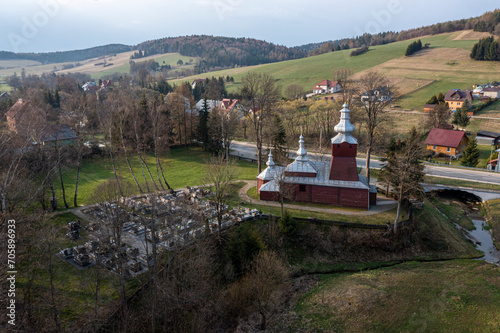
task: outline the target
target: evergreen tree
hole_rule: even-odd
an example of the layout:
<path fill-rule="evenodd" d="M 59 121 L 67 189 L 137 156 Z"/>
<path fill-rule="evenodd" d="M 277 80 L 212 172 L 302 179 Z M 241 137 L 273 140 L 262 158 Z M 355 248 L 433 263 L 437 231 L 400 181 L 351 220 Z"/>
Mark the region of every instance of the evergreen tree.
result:
<path fill-rule="evenodd" d="M 437 97 L 438 103 L 438 104 L 445 103 L 444 97 L 445 97 L 442 92 L 440 92 Z"/>
<path fill-rule="evenodd" d="M 60 108 L 60 98 L 59 91 L 57 90 L 55 90 L 54 96 L 54 100 L 53 107 L 56 108 Z"/>
<path fill-rule="evenodd" d="M 438 97 L 437 99 L 436 95 L 432 96 L 427 102 L 427 104 L 438 104 Z"/>
<path fill-rule="evenodd" d="M 477 142 L 474 138 L 474 140 L 469 140 L 469 142 L 464 152 L 460 162 L 462 166 L 474 167 L 478 164 L 480 155 L 479 150 L 477 146 Z"/>
<path fill-rule="evenodd" d="M 274 123 L 275 131 L 273 139 L 273 149 L 275 157 L 278 161 L 286 159 L 287 155 L 286 148 L 284 147 L 286 144 L 286 131 L 282 121 L 279 115 L 275 115 Z"/>
<path fill-rule="evenodd" d="M 206 96 L 204 96 L 203 103 L 203 107 L 199 114 L 199 121 L 197 130 L 198 138 L 199 140 L 203 142 L 203 146 L 205 151 L 208 151 L 209 143 L 209 127 L 208 129 L 209 112 L 208 101 Z"/>
<path fill-rule="evenodd" d="M 465 108 L 463 107 L 459 109 L 453 114 L 453 117 L 452 124 L 456 125 L 463 129 L 464 129 L 468 126 L 470 122 L 470 118 L 467 113 L 467 107 Z"/>

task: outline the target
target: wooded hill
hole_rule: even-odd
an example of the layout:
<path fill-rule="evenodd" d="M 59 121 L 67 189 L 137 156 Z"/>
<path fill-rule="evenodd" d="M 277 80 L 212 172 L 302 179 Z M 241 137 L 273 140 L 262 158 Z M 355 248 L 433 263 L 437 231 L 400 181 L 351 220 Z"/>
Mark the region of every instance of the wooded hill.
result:
<path fill-rule="evenodd" d="M 79 50 L 63 51 L 43 53 L 17 53 L 5 51 L 0 51 L 0 60 L 29 60 L 38 61 L 43 64 L 58 63 L 66 62 L 81 61 L 93 58 L 97 58 L 102 56 L 125 52 L 132 50 L 132 46 L 121 44 L 107 44 L 109 45 L 100 46 Z"/>
<path fill-rule="evenodd" d="M 167 53 L 177 52 L 184 56 L 201 57 L 198 72 L 204 72 L 212 69 L 225 67 L 246 66 L 303 58 L 308 54 L 299 49 L 282 46 L 251 38 L 239 38 L 221 37 L 201 35 L 192 35 L 194 36 L 172 37 L 154 40 L 141 43 L 136 48 L 144 53 L 144 56 Z"/>
<path fill-rule="evenodd" d="M 366 33 L 361 36 L 357 36 L 353 38 L 327 41 L 319 43 L 311 43 L 295 47 L 309 53 L 309 55 L 317 55 L 335 50 L 346 49 L 345 44 L 350 48 L 358 48 L 364 45 L 369 46 L 381 45 L 401 41 L 412 39 L 424 36 L 446 33 L 464 30 L 472 30 L 480 32 L 489 32 L 500 36 L 500 10 L 498 9 L 491 12 L 487 12 L 481 16 L 467 19 L 456 20 L 439 23 L 423 27 L 395 32 L 389 31 L 380 33 L 373 35 Z M 332 47 L 326 50 L 324 46 L 331 43 Z"/>

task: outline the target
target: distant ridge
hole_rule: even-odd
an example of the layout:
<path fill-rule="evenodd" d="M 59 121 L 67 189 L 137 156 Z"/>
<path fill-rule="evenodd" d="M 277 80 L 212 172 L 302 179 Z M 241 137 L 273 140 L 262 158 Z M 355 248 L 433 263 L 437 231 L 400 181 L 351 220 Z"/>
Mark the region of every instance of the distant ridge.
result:
<path fill-rule="evenodd" d="M 121 44 L 107 44 L 109 45 L 100 46 L 79 50 L 64 51 L 41 53 L 17 53 L 5 51 L 0 51 L 0 60 L 31 60 L 38 61 L 44 64 L 48 64 L 52 63 L 80 61 L 107 55 L 125 52 L 132 50 L 132 46 Z"/>
<path fill-rule="evenodd" d="M 250 38 L 239 38 L 202 35 L 191 35 L 193 36 L 171 37 L 142 42 L 135 47 L 140 50 L 147 56 L 158 54 L 177 52 L 184 56 L 201 57 L 202 59 L 199 65 L 199 72 L 202 72 L 218 68 L 225 68 L 239 66 L 248 66 L 294 59 L 298 59 L 307 56 L 307 53 L 299 49 L 278 45 L 264 41 Z"/>
<path fill-rule="evenodd" d="M 294 47 L 305 52 L 309 52 L 309 55 L 316 55 L 326 53 L 328 48 L 331 50 L 337 50 L 346 44 L 350 48 L 357 48 L 364 45 L 369 46 L 382 45 L 398 41 L 402 41 L 419 37 L 465 30 L 473 30 L 481 32 L 488 32 L 500 35 L 500 9 L 495 9 L 494 11 L 488 12 L 480 16 L 467 19 L 455 20 L 412 29 L 404 30 L 400 32 L 382 32 L 374 35 L 366 33 L 361 36 L 356 36 L 352 38 L 347 38 L 314 43 L 310 43 Z M 327 49 L 327 43 L 330 43 Z"/>

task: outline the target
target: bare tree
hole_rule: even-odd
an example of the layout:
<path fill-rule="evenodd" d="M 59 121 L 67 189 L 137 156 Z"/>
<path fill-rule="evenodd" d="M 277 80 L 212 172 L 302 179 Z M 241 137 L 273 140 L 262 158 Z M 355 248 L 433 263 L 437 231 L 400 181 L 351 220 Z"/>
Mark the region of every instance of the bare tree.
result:
<path fill-rule="evenodd" d="M 232 110 L 224 110 L 220 108 L 214 108 L 209 116 L 209 120 L 208 124 L 210 136 L 212 137 L 212 142 L 217 142 L 217 148 L 221 148 L 224 149 L 224 155 L 227 160 L 229 157 L 229 153 L 230 147 L 235 135 L 237 128 L 239 117 L 236 111 Z"/>
<path fill-rule="evenodd" d="M 151 134 L 153 138 L 154 151 L 156 164 L 157 179 L 162 189 L 164 189 L 162 178 L 168 189 L 171 189 L 164 175 L 160 157 L 160 152 L 168 150 L 168 137 L 169 139 L 168 130 L 168 121 L 170 116 L 167 105 L 166 106 L 162 95 L 160 99 L 155 93 L 152 99 L 148 102 L 144 95 L 139 105 L 147 110 L 149 117 L 149 121 L 151 125 Z M 160 171 L 162 176 L 161 180 L 160 176 Z"/>
<path fill-rule="evenodd" d="M 125 284 L 126 259 L 122 252 L 123 242 L 123 224 L 126 220 L 126 211 L 120 205 L 119 200 L 125 195 L 130 195 L 132 191 L 130 183 L 124 182 L 119 186 L 115 181 L 109 180 L 98 185 L 91 197 L 91 202 L 96 203 L 102 203 L 101 207 L 103 208 L 106 215 L 106 219 L 103 226 L 103 236 L 109 240 L 113 239 L 113 243 L 109 244 L 111 250 L 114 268 L 119 277 L 119 292 L 121 303 L 121 312 L 123 320 L 122 332 L 128 330 L 128 317 L 127 298 Z"/>
<path fill-rule="evenodd" d="M 382 178 L 392 186 L 394 192 L 397 196 L 398 202 L 397 213 L 394 225 L 394 233 L 397 234 L 397 226 L 401 212 L 402 202 L 410 195 L 424 193 L 420 183 L 423 182 L 424 173 L 423 171 L 424 167 L 420 160 L 423 155 L 423 148 L 421 136 L 413 127 L 404 143 L 394 149 L 394 151 L 388 154 L 387 163 L 382 170 Z"/>
<path fill-rule="evenodd" d="M 213 195 L 211 200 L 215 207 L 218 225 L 218 233 L 217 233 L 219 241 L 221 240 L 220 231 L 221 233 L 222 219 L 223 215 L 226 210 L 226 207 L 231 195 L 231 184 L 237 177 L 237 172 L 235 160 L 226 161 L 223 155 L 219 155 L 210 158 L 206 162 L 206 173 L 204 179 L 204 183 L 212 188 Z"/>
<path fill-rule="evenodd" d="M 258 173 L 262 172 L 262 162 L 263 128 L 264 124 L 270 117 L 273 111 L 273 107 L 279 96 L 279 92 L 274 79 L 272 76 L 266 73 L 260 73 L 250 72 L 245 76 L 243 78 L 243 85 L 241 89 L 241 93 L 243 97 L 244 111 L 253 129 L 256 142 L 258 167 Z"/>
<path fill-rule="evenodd" d="M 229 302 L 238 302 L 242 313 L 247 315 L 254 311 L 258 312 L 261 317 L 261 322 L 260 329 L 264 331 L 267 327 L 267 320 L 268 314 L 272 308 L 272 296 L 277 293 L 282 292 L 288 277 L 288 271 L 283 261 L 273 252 L 268 251 L 264 252 L 260 252 L 255 258 L 252 264 L 250 272 L 245 275 L 241 280 L 231 286 L 229 293 Z"/>
<path fill-rule="evenodd" d="M 427 128 L 439 128 L 448 125 L 450 121 L 450 115 L 448 105 L 442 103 L 437 105 L 433 110 L 429 111 L 426 115 L 425 124 Z"/>
<path fill-rule="evenodd" d="M 74 196 L 73 201 L 74 206 L 78 207 L 78 202 L 77 202 L 79 186 L 81 166 L 84 148 L 85 138 L 87 132 L 85 129 L 88 119 L 90 104 L 89 98 L 84 94 L 80 96 L 74 96 L 62 105 L 73 112 L 69 116 L 62 119 L 62 122 L 67 124 L 72 127 L 76 134 L 75 147 L 77 171 Z"/>
<path fill-rule="evenodd" d="M 395 96 L 395 87 L 390 84 L 389 80 L 379 73 L 374 71 L 370 71 L 361 77 L 358 87 L 359 98 L 363 112 L 363 122 L 366 129 L 366 133 L 367 137 L 366 142 L 367 147 L 366 160 L 366 176 L 370 181 L 370 162 L 371 156 L 374 146 L 374 142 L 381 123 L 383 123 L 387 118 L 384 113 L 384 109 Z"/>

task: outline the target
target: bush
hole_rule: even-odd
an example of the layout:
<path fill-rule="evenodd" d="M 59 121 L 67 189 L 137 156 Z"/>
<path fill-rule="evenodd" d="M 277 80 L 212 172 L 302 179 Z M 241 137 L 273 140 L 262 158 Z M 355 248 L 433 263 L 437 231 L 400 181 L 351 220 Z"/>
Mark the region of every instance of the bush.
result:
<path fill-rule="evenodd" d="M 351 56 L 357 56 L 367 52 L 369 50 L 368 46 L 365 45 L 360 48 L 352 51 L 350 55 Z"/>
<path fill-rule="evenodd" d="M 297 223 L 290 213 L 289 212 L 285 210 L 284 215 L 279 219 L 278 224 L 280 231 L 286 235 L 287 235 L 291 236 L 295 234 L 297 230 Z"/>

